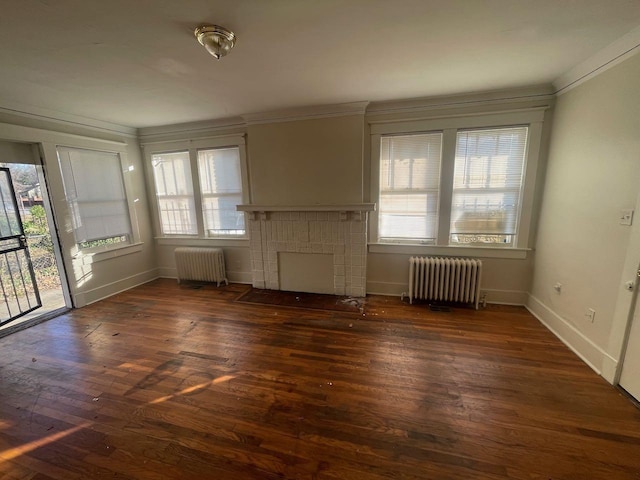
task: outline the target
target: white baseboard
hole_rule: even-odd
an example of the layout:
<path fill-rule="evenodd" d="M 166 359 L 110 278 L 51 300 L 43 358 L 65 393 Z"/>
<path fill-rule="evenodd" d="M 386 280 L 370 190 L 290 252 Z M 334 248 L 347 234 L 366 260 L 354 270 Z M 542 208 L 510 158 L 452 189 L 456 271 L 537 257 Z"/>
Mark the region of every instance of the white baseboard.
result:
<path fill-rule="evenodd" d="M 487 293 L 487 303 L 495 304 L 525 306 L 528 294 L 529 293 L 522 291 L 502 290 L 494 289 L 482 289 L 482 293 Z M 406 295 L 408 291 L 408 284 L 404 283 L 381 282 L 369 281 L 367 284 L 367 294 L 377 295 L 400 296 L 404 293 Z"/>
<path fill-rule="evenodd" d="M 73 294 L 74 304 L 77 309 L 87 305 L 91 304 L 153 280 L 159 277 L 158 269 L 153 269 L 136 274 L 98 287 Z"/>
<path fill-rule="evenodd" d="M 505 305 L 524 306 L 527 301 L 528 293 L 523 291 L 491 289 L 482 288 L 481 292 L 486 294 L 486 299 L 487 303 Z"/>
<path fill-rule="evenodd" d="M 226 271 L 228 281 L 232 283 L 252 284 L 252 272 L 244 272 Z M 178 279 L 176 267 L 159 267 L 158 270 L 158 277 L 163 278 Z"/>
<path fill-rule="evenodd" d="M 525 306 L 530 313 L 535 317 L 590 367 L 597 373 L 611 383 L 613 383 L 618 361 L 606 352 L 587 337 L 575 327 L 534 296 L 529 294 L 527 302 Z"/>
<path fill-rule="evenodd" d="M 233 283 L 248 284 L 253 284 L 252 272 L 238 272 L 228 271 L 227 273 L 229 282 Z"/>
<path fill-rule="evenodd" d="M 603 359 L 602 370 L 601 376 L 602 374 L 603 378 L 613 385 L 617 384 L 619 380 L 618 375 L 618 361 L 606 353 Z"/>
<path fill-rule="evenodd" d="M 408 284 L 402 283 L 382 282 L 368 281 L 366 284 L 366 293 L 374 295 L 401 296 L 404 292 L 408 292 Z"/>
<path fill-rule="evenodd" d="M 158 276 L 161 278 L 167 278 L 176 279 L 177 277 L 177 270 L 176 268 L 166 267 L 159 267 L 158 270 Z"/>

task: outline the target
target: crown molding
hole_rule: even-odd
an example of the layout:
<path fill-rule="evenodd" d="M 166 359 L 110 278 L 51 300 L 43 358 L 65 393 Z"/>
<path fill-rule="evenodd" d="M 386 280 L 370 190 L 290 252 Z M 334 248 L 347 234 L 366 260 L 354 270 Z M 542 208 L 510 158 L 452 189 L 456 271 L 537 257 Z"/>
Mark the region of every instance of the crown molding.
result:
<path fill-rule="evenodd" d="M 637 27 L 620 38 L 577 65 L 556 79 L 553 83 L 556 95 L 561 95 L 618 64 L 636 54 L 640 52 L 640 27 Z"/>
<path fill-rule="evenodd" d="M 334 117 L 357 115 L 364 115 L 369 102 L 367 101 L 349 103 L 303 107 L 278 110 L 274 111 L 244 114 L 242 117 L 248 125 L 285 122 Z"/>
<path fill-rule="evenodd" d="M 447 116 L 452 116 L 457 112 L 468 112 L 475 108 L 485 112 L 488 107 L 495 109 L 510 110 L 517 108 L 547 107 L 554 102 L 554 90 L 552 85 L 540 85 L 531 87 L 507 89 L 457 95 L 418 98 L 403 100 L 372 102 L 367 109 L 367 113 L 370 123 L 377 118 L 383 120 L 386 116 L 391 115 L 398 119 L 406 118 L 413 119 L 426 115 L 430 117 L 441 113 L 448 112 Z"/>
<path fill-rule="evenodd" d="M 217 119 L 183 123 L 141 128 L 137 129 L 139 141 L 144 144 L 149 143 L 154 143 L 166 141 L 175 141 L 182 140 L 186 138 L 198 138 L 214 136 L 227 133 L 238 133 L 237 130 L 246 128 L 246 122 L 240 117 L 231 117 L 229 118 Z"/>
<path fill-rule="evenodd" d="M 22 105 L 12 104 L 3 100 L 0 108 L 0 114 L 6 114 L 34 120 L 43 121 L 63 126 L 75 128 L 80 128 L 111 135 L 115 134 L 132 138 L 137 138 L 137 129 L 135 128 L 99 120 L 66 113 L 37 107 L 26 107 Z"/>

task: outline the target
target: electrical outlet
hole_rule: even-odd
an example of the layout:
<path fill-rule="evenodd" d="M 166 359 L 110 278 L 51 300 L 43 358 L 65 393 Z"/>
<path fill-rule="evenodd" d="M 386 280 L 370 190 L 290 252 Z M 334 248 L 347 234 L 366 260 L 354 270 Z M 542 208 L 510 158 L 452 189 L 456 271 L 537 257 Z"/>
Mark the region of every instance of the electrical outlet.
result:
<path fill-rule="evenodd" d="M 594 323 L 595 319 L 595 310 L 591 308 L 590 307 L 587 311 L 587 312 L 585 315 L 589 320 L 592 323 Z"/>

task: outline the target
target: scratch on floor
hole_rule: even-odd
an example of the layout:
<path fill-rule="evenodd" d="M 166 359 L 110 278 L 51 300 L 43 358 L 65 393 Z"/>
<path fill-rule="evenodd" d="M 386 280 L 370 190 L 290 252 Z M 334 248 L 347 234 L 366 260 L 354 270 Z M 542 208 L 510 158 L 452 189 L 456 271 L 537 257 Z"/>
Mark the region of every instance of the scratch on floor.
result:
<path fill-rule="evenodd" d="M 102 321 L 101 323 L 88 333 L 86 334 L 84 338 L 86 338 L 97 330 L 102 324 Z"/>
<path fill-rule="evenodd" d="M 31 408 L 29 424 L 30 428 L 31 427 L 33 420 L 34 411 L 36 407 L 42 392 L 42 386 L 39 386 L 37 395 L 35 400 Z"/>

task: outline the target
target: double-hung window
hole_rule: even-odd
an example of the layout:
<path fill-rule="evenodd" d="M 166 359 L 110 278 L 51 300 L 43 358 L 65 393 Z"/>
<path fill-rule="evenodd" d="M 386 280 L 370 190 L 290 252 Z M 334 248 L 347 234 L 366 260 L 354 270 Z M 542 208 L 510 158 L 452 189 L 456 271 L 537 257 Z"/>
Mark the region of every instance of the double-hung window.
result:
<path fill-rule="evenodd" d="M 513 245 L 517 230 L 524 175 L 525 152 L 528 129 L 525 125 L 521 127 L 459 131 L 457 137 L 450 222 L 450 244 L 458 244 Z"/>
<path fill-rule="evenodd" d="M 198 151 L 198 171 L 202 201 L 205 233 L 209 236 L 236 235 L 245 235 L 244 212 L 238 212 L 235 207 L 242 203 L 242 179 L 239 148 L 234 146 L 227 148 L 210 149 Z"/>
<path fill-rule="evenodd" d="M 433 243 L 436 239 L 438 212 L 440 173 L 442 133 L 421 133 L 421 134 L 389 136 L 382 137 L 380 148 L 380 187 L 379 210 L 379 231 L 382 238 L 398 241 L 417 241 Z"/>
<path fill-rule="evenodd" d="M 66 200 L 70 213 L 73 232 L 76 243 L 80 249 L 106 249 L 133 243 L 130 211 L 125 188 L 120 153 L 58 146 L 57 151 L 62 177 Z"/>
<path fill-rule="evenodd" d="M 371 234 L 374 243 L 429 245 L 438 247 L 467 246 L 527 248 L 527 244 L 542 120 L 542 112 L 507 115 L 507 119 L 533 121 L 492 125 L 495 120 L 494 116 L 431 120 L 423 122 L 399 122 L 372 126 L 372 153 L 374 157 L 372 187 L 377 194 L 378 209 L 372 219 Z"/>
<path fill-rule="evenodd" d="M 157 202 L 158 228 L 162 236 L 184 236 L 228 238 L 245 236 L 244 213 L 236 211 L 236 205 L 248 203 L 244 145 L 244 140 L 240 137 L 233 137 L 233 144 L 227 144 L 225 140 L 189 142 L 183 149 L 167 150 L 158 145 L 149 156 Z"/>
<path fill-rule="evenodd" d="M 166 235 L 193 235 L 197 234 L 197 227 L 192 176 L 188 151 L 155 154 L 152 158 L 152 162 L 160 222 L 161 232 Z"/>

